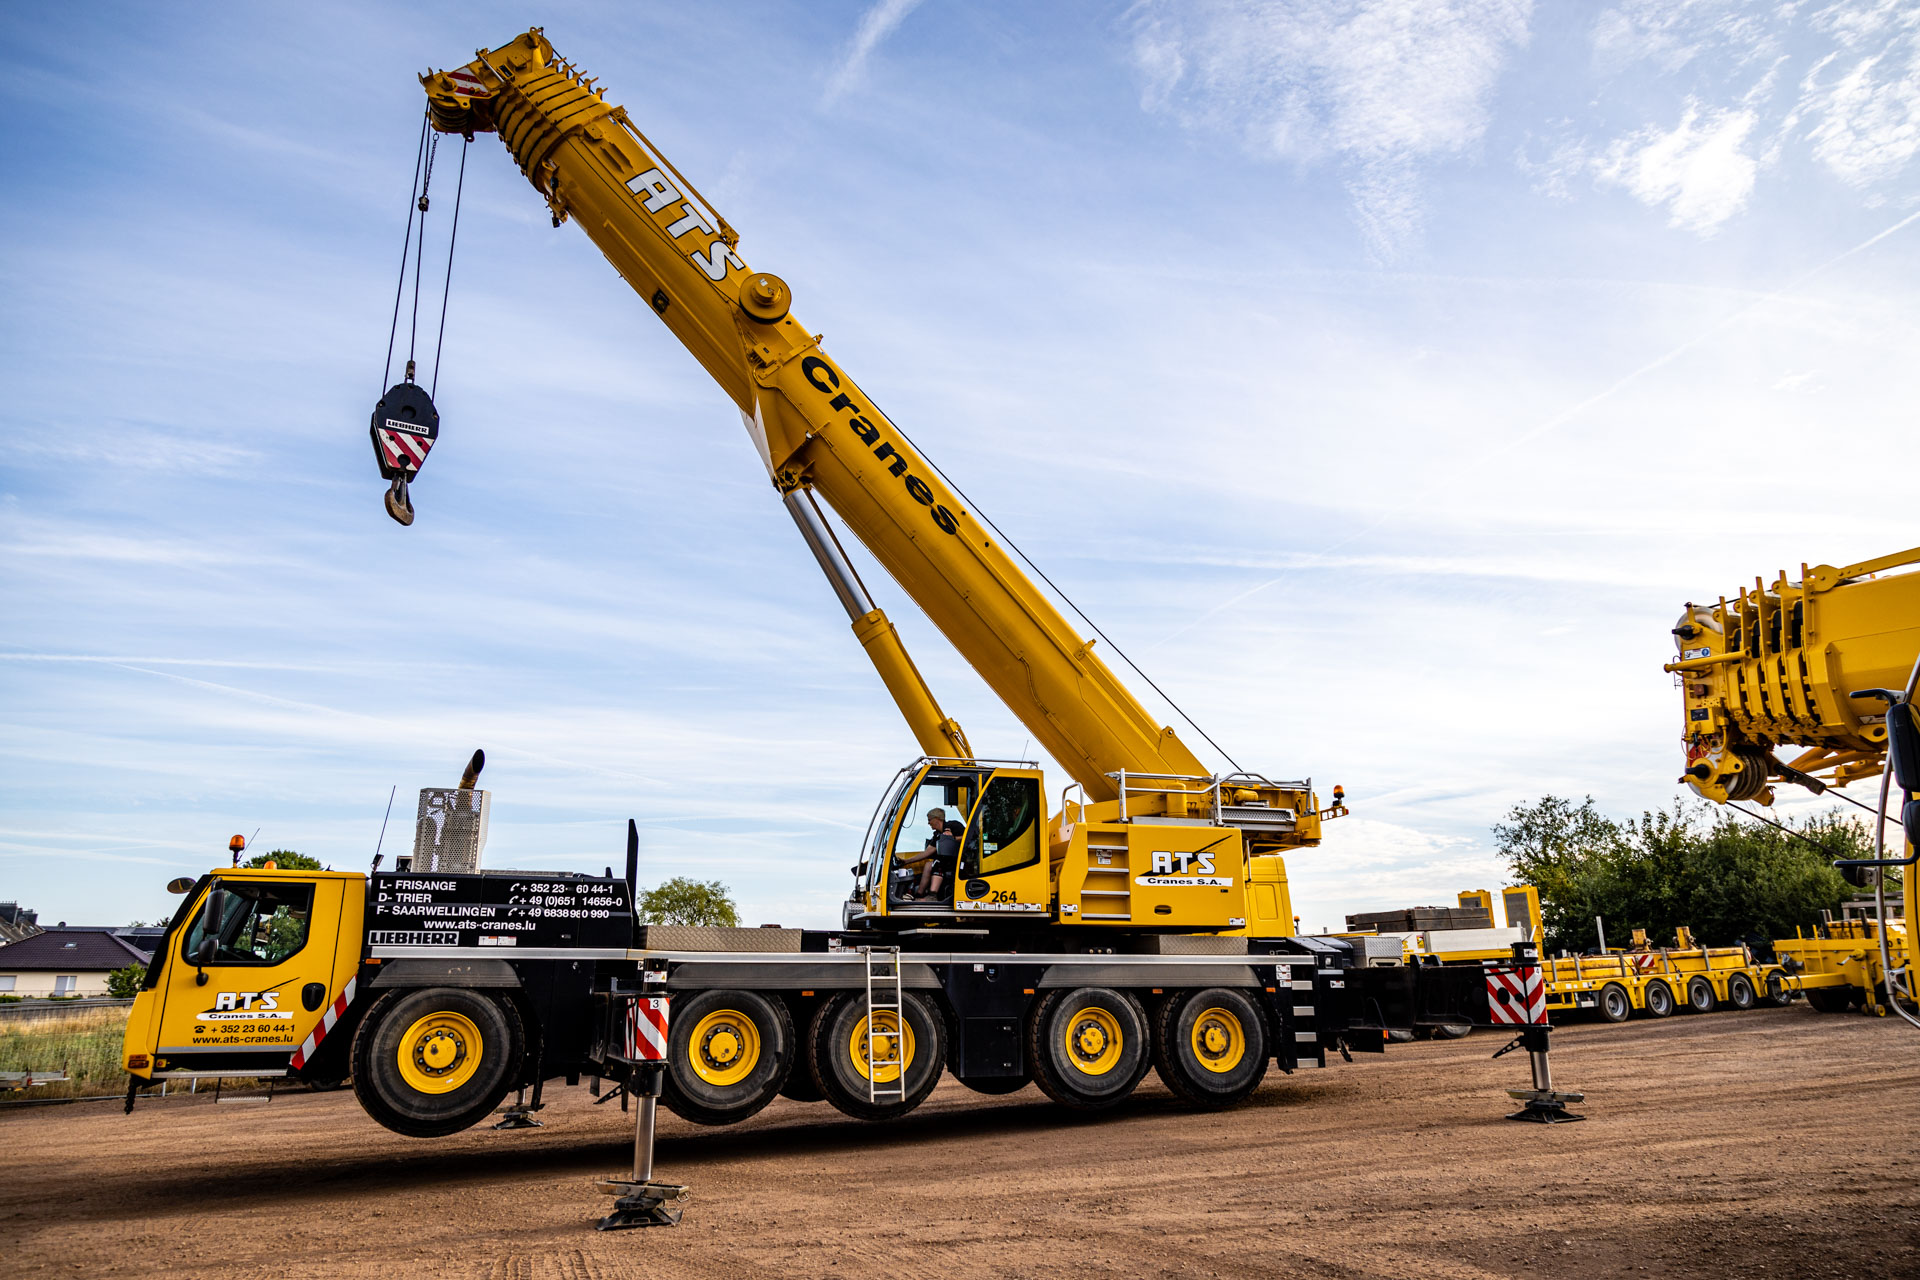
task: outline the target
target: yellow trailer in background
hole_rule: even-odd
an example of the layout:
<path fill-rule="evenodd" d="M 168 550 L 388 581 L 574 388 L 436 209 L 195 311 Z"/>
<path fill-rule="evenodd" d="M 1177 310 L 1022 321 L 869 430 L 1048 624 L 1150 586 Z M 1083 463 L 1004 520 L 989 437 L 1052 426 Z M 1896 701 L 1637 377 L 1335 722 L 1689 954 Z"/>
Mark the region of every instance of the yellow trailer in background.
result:
<path fill-rule="evenodd" d="M 1866 915 L 1851 915 L 1836 921 L 1830 918 L 1815 926 L 1811 934 L 1797 929 L 1795 939 L 1776 941 L 1774 947 L 1783 964 L 1793 971 L 1795 988 L 1803 993 L 1810 1007 L 1822 1013 L 1843 1013 L 1854 1007 L 1871 1016 L 1887 1015 L 1885 976 L 1880 946 L 1882 923 Z M 1896 956 L 1907 952 L 1906 920 L 1896 916 L 1886 921 L 1884 928 L 1889 951 Z"/>
<path fill-rule="evenodd" d="M 1681 1009 L 1703 1013 L 1726 1007 L 1743 1011 L 1763 1002 L 1784 1006 L 1798 987 L 1786 964 L 1759 964 L 1746 946 L 1712 948 L 1695 945 L 1688 929 L 1680 928 L 1673 947 L 1652 947 L 1643 930 L 1635 930 L 1633 947 L 1592 956 L 1542 957 L 1549 1014 L 1591 1009 L 1608 1022 L 1622 1022 L 1637 1012 L 1664 1018 Z M 1513 941 L 1539 940 L 1542 930 L 1538 891 L 1532 886 L 1511 886 L 1500 891 L 1507 927 L 1494 930 L 1432 931 L 1407 938 L 1408 962 L 1461 963 L 1496 957 Z M 1461 906 L 1478 906 L 1492 916 L 1493 894 L 1482 889 L 1459 894 Z"/>

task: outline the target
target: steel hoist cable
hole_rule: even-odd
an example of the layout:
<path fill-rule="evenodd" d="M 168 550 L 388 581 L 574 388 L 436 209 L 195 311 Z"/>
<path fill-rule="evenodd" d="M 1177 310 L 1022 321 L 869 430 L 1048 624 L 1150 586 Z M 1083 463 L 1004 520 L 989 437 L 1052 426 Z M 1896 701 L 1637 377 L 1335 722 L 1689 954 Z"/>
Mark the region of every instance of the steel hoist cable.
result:
<path fill-rule="evenodd" d="M 451 227 L 441 310 L 436 340 L 434 367 L 429 389 L 429 397 L 437 393 L 437 380 L 444 340 L 444 332 L 450 294 L 451 275 L 464 185 L 464 170 L 470 138 L 463 141 L 456 186 L 456 195 Z"/>
<path fill-rule="evenodd" d="M 391 483 L 385 501 L 388 514 L 404 526 L 412 523 L 413 511 L 408 490 L 438 435 L 439 415 L 433 401 L 444 345 L 445 326 L 450 304 L 451 276 L 464 188 L 464 168 L 470 136 L 463 141 L 435 341 L 434 365 L 429 387 L 423 390 L 416 381 L 419 313 L 424 280 L 424 258 L 431 185 L 440 134 L 432 129 L 430 111 L 423 114 L 413 177 L 410 183 L 408 213 L 382 378 L 383 391 L 372 415 L 370 435 L 381 477 Z M 389 385 L 397 339 L 399 311 L 407 292 L 409 270 L 412 275 L 409 341 L 402 380 Z"/>
<path fill-rule="evenodd" d="M 430 113 L 423 111 L 420 137 L 417 144 L 415 170 L 409 186 L 407 225 L 390 325 L 389 341 L 380 386 L 382 393 L 389 385 L 393 350 L 397 336 L 397 322 L 401 301 L 404 295 L 407 272 L 407 259 L 412 247 L 413 224 L 421 171 L 425 160 L 430 123 Z"/>
<path fill-rule="evenodd" d="M 430 131 L 422 176 L 416 206 L 420 215 L 420 234 L 415 244 L 414 283 L 411 313 L 408 359 L 408 376 L 411 381 L 415 361 L 415 350 L 424 243 L 426 238 L 426 216 L 430 207 L 429 190 L 434 160 L 437 154 L 438 133 Z"/>
<path fill-rule="evenodd" d="M 1130 668 L 1237 771 L 1244 772 L 1238 762 L 1208 734 L 1081 609 L 984 511 L 944 471 L 928 452 L 920 447 L 889 414 L 891 424 L 972 510 L 1074 612 Z"/>

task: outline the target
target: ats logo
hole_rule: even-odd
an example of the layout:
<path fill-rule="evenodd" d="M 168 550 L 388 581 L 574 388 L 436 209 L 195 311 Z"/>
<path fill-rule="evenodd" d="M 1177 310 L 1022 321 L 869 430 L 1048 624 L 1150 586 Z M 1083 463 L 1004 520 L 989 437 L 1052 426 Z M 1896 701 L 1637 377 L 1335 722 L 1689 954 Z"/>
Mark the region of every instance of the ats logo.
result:
<path fill-rule="evenodd" d="M 292 1011 L 279 1009 L 277 1004 L 279 992 L 273 991 L 218 992 L 213 1009 L 196 1015 L 196 1022 L 224 1022 L 278 1020 L 291 1020 L 295 1016 Z"/>
<path fill-rule="evenodd" d="M 257 1000 L 259 1009 L 269 1011 L 276 1009 L 278 992 L 273 991 L 264 992 L 219 992 L 216 997 L 215 1011 L 222 1011 L 238 1009 L 253 1010 Z"/>
<path fill-rule="evenodd" d="M 664 228 L 667 235 L 678 241 L 696 229 L 709 237 L 718 237 L 720 233 L 701 204 L 688 199 L 655 167 L 638 174 L 625 185 L 640 200 L 651 215 L 665 213 L 673 220 Z M 715 238 L 698 248 L 686 249 L 687 255 L 709 279 L 718 282 L 726 278 L 729 264 L 745 271 L 745 264 L 723 239 Z"/>
<path fill-rule="evenodd" d="M 1231 887 L 1234 883 L 1232 876 L 1219 876 L 1215 863 L 1207 849 L 1196 851 L 1156 851 L 1151 853 L 1151 871 L 1136 878 L 1135 884 L 1150 887 Z"/>

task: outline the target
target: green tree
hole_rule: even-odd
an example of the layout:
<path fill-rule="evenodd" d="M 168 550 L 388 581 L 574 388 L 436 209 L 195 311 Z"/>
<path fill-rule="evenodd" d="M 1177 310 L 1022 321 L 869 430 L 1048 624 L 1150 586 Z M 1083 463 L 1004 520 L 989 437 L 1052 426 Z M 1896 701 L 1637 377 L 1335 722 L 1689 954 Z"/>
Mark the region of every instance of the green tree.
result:
<path fill-rule="evenodd" d="M 653 924 L 701 925 L 735 927 L 739 925 L 738 912 L 725 885 L 719 881 L 698 882 L 684 877 L 673 877 L 640 894 L 638 907 L 641 923 Z"/>
<path fill-rule="evenodd" d="M 1617 943 L 1633 928 L 1644 928 L 1656 942 L 1671 939 L 1679 926 L 1689 926 L 1697 940 L 1712 946 L 1784 935 L 1837 907 L 1854 892 L 1831 866 L 1832 858 L 1870 856 L 1871 839 L 1865 825 L 1831 812 L 1794 825 L 1795 835 L 1762 826 L 1725 808 L 1676 801 L 1669 810 L 1645 813 L 1638 819 L 1619 823 L 1598 813 L 1590 797 L 1579 806 L 1550 795 L 1533 806 L 1518 806 L 1492 831 L 1517 876 L 1541 890 L 1544 943 L 1552 950 L 1585 950 L 1597 943 L 1593 917 L 1602 916 Z"/>
<path fill-rule="evenodd" d="M 109 972 L 107 979 L 108 995 L 114 998 L 125 999 L 136 997 L 144 978 L 147 967 L 137 963 Z"/>
<path fill-rule="evenodd" d="M 287 870 L 324 870 L 323 864 L 319 860 L 291 850 L 274 850 L 269 852 L 252 856 L 239 865 L 244 868 L 261 868 L 268 861 L 273 861 L 278 869 Z"/>

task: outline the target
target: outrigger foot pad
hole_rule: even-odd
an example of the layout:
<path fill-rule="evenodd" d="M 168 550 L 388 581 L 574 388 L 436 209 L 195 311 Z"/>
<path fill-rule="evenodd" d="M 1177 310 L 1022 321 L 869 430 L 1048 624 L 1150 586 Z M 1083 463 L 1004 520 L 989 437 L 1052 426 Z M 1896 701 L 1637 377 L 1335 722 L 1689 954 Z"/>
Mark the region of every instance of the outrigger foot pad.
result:
<path fill-rule="evenodd" d="M 595 1183 L 598 1191 L 617 1196 L 613 1212 L 596 1221 L 596 1230 L 606 1231 L 655 1226 L 671 1226 L 680 1224 L 683 1209 L 667 1207 L 670 1202 L 676 1204 L 688 1199 L 689 1189 L 684 1185 L 649 1181 L 639 1182 L 602 1178 Z"/>
<path fill-rule="evenodd" d="M 543 1127 L 543 1122 L 534 1119 L 525 1110 L 510 1110 L 504 1115 L 503 1119 L 490 1128 L 497 1130 L 516 1130 Z"/>
<path fill-rule="evenodd" d="M 1510 1089 L 1509 1095 L 1525 1104 L 1521 1110 L 1506 1116 L 1510 1120 L 1546 1124 L 1568 1123 L 1585 1120 L 1586 1116 L 1568 1111 L 1565 1104 L 1583 1102 L 1584 1093 L 1546 1090 L 1530 1090 Z"/>

